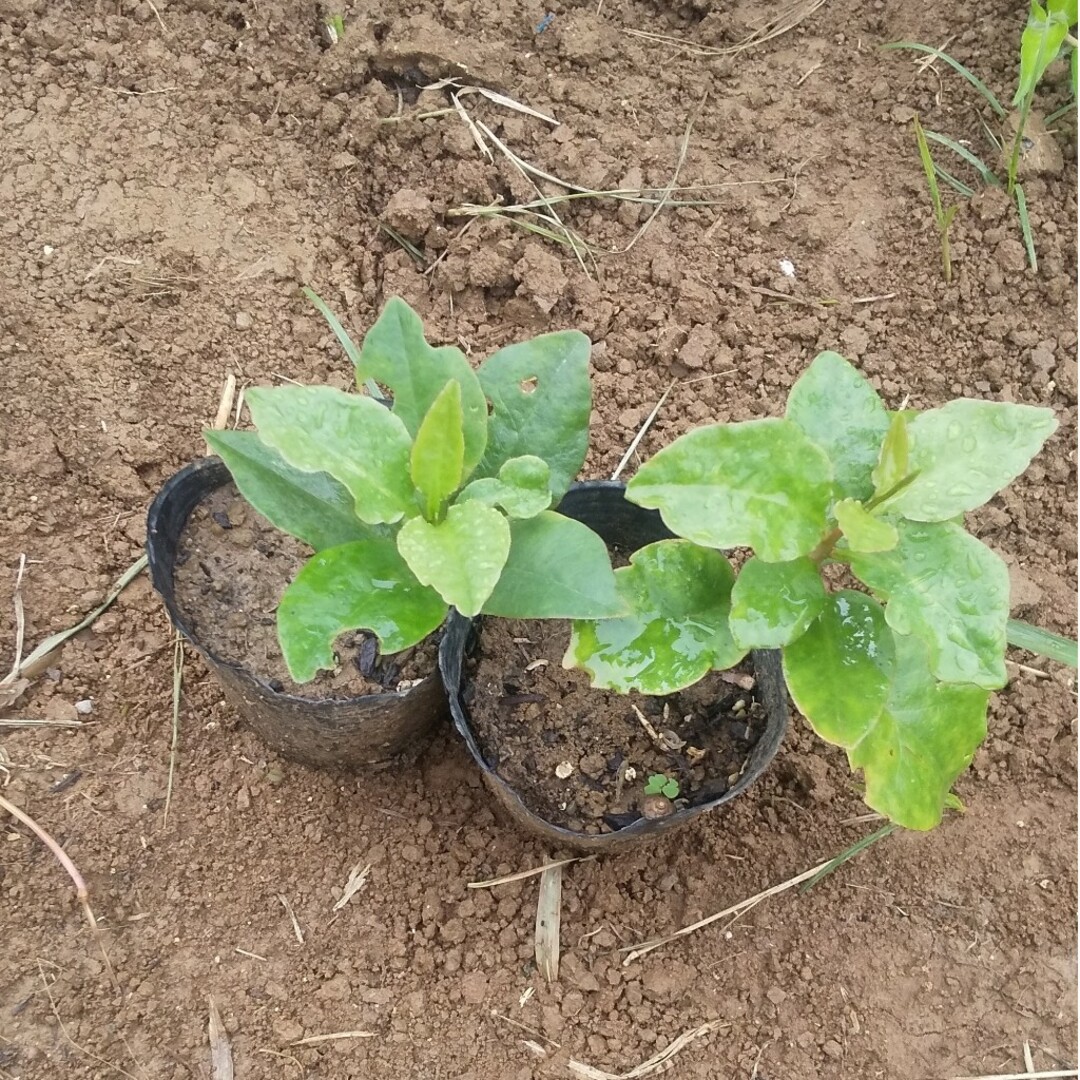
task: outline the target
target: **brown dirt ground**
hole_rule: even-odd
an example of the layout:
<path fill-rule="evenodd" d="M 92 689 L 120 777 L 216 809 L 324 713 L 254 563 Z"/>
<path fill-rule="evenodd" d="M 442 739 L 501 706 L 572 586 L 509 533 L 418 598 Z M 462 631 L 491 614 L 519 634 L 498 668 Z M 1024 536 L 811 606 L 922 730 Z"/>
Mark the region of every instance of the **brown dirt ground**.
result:
<path fill-rule="evenodd" d="M 979 534 L 1014 564 L 1017 614 L 1076 633 L 1076 146 L 1074 118 L 1060 125 L 1065 169 L 1027 184 L 1041 268 L 1027 272 L 1013 217 L 999 195 L 981 194 L 954 223 L 957 283 L 944 288 L 909 116 L 981 146 L 978 102 L 962 81 L 874 47 L 899 37 L 942 43 L 1004 94 L 1013 83 L 1023 4 L 927 5 L 908 0 L 824 4 L 795 31 L 733 59 L 681 52 L 622 32 L 642 27 L 716 44 L 739 39 L 761 4 L 694 0 L 681 9 L 646 0 L 567 5 L 537 38 L 538 4 L 349 3 L 344 45 L 320 48 L 313 3 L 296 0 L 0 0 L 0 550 L 0 637 L 12 655 L 14 569 L 21 551 L 31 560 L 24 592 L 29 642 L 78 619 L 141 552 L 145 508 L 164 477 L 202 451 L 199 429 L 214 416 L 224 376 L 349 382 L 348 365 L 297 287 L 309 281 L 358 329 L 368 325 L 385 296 L 398 292 L 421 310 L 438 340 L 459 341 L 477 357 L 530 332 L 577 325 L 597 341 L 595 439 L 586 475 L 608 476 L 641 420 L 673 378 L 681 379 L 641 449 L 650 453 L 696 422 L 774 412 L 814 351 L 835 346 L 857 361 L 891 402 L 930 406 L 958 393 L 1051 404 L 1063 425 L 1035 467 L 974 519 Z M 796 727 L 766 778 L 738 804 L 642 851 L 565 870 L 560 981 L 548 988 L 531 967 L 536 880 L 475 892 L 466 882 L 539 864 L 553 852 L 503 826 L 458 743 L 447 733 L 398 783 L 316 772 L 270 758 L 192 658 L 186 668 L 175 791 L 167 824 L 162 820 L 170 741 L 171 639 L 164 612 L 143 576 L 9 714 L 64 718 L 78 699 L 94 702 L 87 728 L 4 731 L 4 794 L 50 827 L 85 873 L 122 991 L 113 992 L 64 876 L 32 836 L 8 822 L 0 839 L 0 1067 L 7 1078 L 207 1078 L 207 996 L 220 1006 L 240 1077 L 490 1080 L 567 1076 L 568 1057 L 621 1073 L 705 1020 L 722 1024 L 676 1058 L 676 1078 L 916 1080 L 1022 1069 L 1025 1039 L 1042 1070 L 1076 1062 L 1076 704 L 1069 677 L 1021 674 L 992 704 L 989 740 L 959 788 L 969 807 L 934 834 L 891 837 L 805 895 L 790 893 L 624 967 L 613 947 L 675 929 L 833 856 L 871 829 L 841 760 Z M 462 228 L 451 207 L 532 189 L 479 155 L 456 116 L 379 124 L 416 98 L 407 81 L 457 72 L 558 116 L 559 129 L 466 97 L 465 103 L 529 160 L 592 187 L 669 183 L 687 121 L 699 106 L 680 182 L 787 180 L 725 189 L 719 206 L 663 211 L 629 253 L 600 259 L 601 281 L 588 280 L 567 250 L 494 221 Z M 624 248 L 646 215 L 637 207 L 584 202 L 566 214 L 599 245 Z M 377 226 L 381 215 L 444 260 L 427 276 Z M 335 916 L 330 910 L 355 864 L 371 865 L 367 886 Z M 834 306 L 774 301 L 746 285 L 841 300 Z M 375 1035 L 295 1048 L 300 1038 L 355 1029 Z M 1042 100 L 1056 108 L 1065 78 L 1053 72 Z M 777 270 L 783 257 L 798 269 L 792 285 Z M 297 942 L 281 896 L 304 930 Z"/>

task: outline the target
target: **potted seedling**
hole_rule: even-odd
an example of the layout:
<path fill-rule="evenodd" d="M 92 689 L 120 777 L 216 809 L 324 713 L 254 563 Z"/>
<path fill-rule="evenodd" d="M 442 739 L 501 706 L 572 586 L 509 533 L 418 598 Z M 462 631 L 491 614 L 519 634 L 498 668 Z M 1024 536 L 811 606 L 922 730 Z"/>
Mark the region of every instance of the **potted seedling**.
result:
<path fill-rule="evenodd" d="M 642 547 L 615 576 L 631 615 L 577 622 L 563 663 L 589 671 L 596 686 L 664 695 L 692 685 L 715 669 L 733 666 L 750 649 L 780 649 L 790 696 L 818 736 L 845 749 L 852 769 L 861 770 L 867 804 L 902 827 L 923 830 L 934 827 L 955 798 L 951 789 L 984 738 L 989 695 L 1006 684 L 1005 653 L 1009 631 L 1009 575 L 1001 558 L 964 529 L 964 518 L 1021 473 L 1058 425 L 1049 409 L 963 398 L 926 411 L 889 411 L 864 376 L 836 352 L 820 353 L 791 389 L 784 417 L 702 426 L 683 435 L 646 462 L 627 485 L 627 499 L 658 511 L 677 538 Z M 737 573 L 723 551 L 740 548 L 748 555 Z M 1039 647 L 1021 624 L 1016 643 Z M 1058 655 L 1075 662 L 1075 644 Z"/>
<path fill-rule="evenodd" d="M 198 463 L 168 483 L 151 510 L 148 545 L 154 581 L 177 625 L 197 643 L 267 741 L 302 761 L 356 765 L 414 749 L 445 708 L 445 697 L 434 675 L 434 648 L 427 650 L 428 669 L 404 685 L 395 658 L 433 641 L 451 605 L 468 617 L 484 613 L 521 618 L 603 618 L 623 611 L 604 542 L 585 525 L 553 511 L 584 459 L 590 403 L 588 339 L 575 331 L 548 334 L 499 350 L 475 371 L 458 348 L 429 346 L 419 316 L 400 299 L 391 299 L 357 350 L 335 317 L 311 294 L 355 363 L 359 394 L 324 386 L 249 387 L 245 397 L 256 431 L 206 431 L 206 441 L 220 460 Z M 204 518 L 254 562 L 247 573 L 256 582 L 270 567 L 265 531 L 254 530 L 254 517 L 306 546 L 305 558 L 283 593 L 240 617 L 219 601 L 235 595 L 233 578 L 197 551 L 185 550 L 181 535 L 197 507 L 230 478 L 248 506 L 209 508 Z M 276 604 L 276 650 L 292 685 L 266 677 L 267 647 L 256 657 L 229 652 L 227 631 L 271 621 Z M 184 574 L 199 584 L 195 592 L 218 602 L 219 619 L 194 619 L 176 584 Z M 342 635 L 353 635 L 355 664 L 343 661 Z M 358 676 L 368 676 L 365 690 L 388 691 L 355 695 Z"/>

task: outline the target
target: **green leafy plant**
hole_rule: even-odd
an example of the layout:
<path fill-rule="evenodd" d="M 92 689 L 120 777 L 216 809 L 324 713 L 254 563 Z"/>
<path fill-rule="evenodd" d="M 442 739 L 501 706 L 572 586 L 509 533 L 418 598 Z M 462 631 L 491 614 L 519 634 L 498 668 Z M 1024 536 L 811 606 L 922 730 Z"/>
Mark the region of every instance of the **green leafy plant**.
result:
<path fill-rule="evenodd" d="M 662 795 L 669 799 L 675 799 L 680 793 L 680 784 L 676 779 L 670 778 L 663 773 L 649 775 L 643 790 L 645 795 Z"/>
<path fill-rule="evenodd" d="M 1005 166 L 1004 180 L 966 144 L 936 131 L 925 130 L 920 141 L 920 154 L 926 169 L 930 142 L 941 145 L 974 170 L 983 185 L 1005 189 L 1014 201 L 1030 267 L 1037 270 L 1037 257 L 1025 192 L 1018 180 L 1021 151 L 1032 144 L 1033 118 L 1031 114 L 1035 90 L 1050 64 L 1066 49 L 1071 50 L 1072 102 L 1046 117 L 1045 125 L 1049 125 L 1077 105 L 1077 66 L 1076 37 L 1068 31 L 1076 24 L 1077 0 L 1049 0 L 1046 8 L 1032 0 L 1027 24 L 1021 39 L 1019 81 L 1012 103 L 1015 110 L 1011 115 L 987 84 L 948 53 L 920 42 L 903 41 L 886 44 L 885 49 L 904 49 L 923 53 L 947 64 L 976 90 L 994 113 L 1000 131 L 983 122 L 984 133 Z M 965 198 L 973 197 L 976 190 L 934 161 L 934 174 Z"/>
<path fill-rule="evenodd" d="M 958 208 L 955 204 L 945 208 L 941 198 L 937 174 L 926 137 L 917 115 L 914 119 L 914 129 L 921 159 L 926 177 L 935 219 L 940 236 L 944 279 L 947 284 L 952 281 L 952 268 L 949 235 L 949 230 Z"/>
<path fill-rule="evenodd" d="M 784 417 L 700 427 L 685 434 L 645 463 L 626 488 L 630 501 L 657 510 L 678 538 L 646 546 L 614 573 L 629 615 L 575 622 L 564 665 L 587 669 L 597 687 L 669 694 L 736 663 L 751 649 L 781 649 L 787 686 L 798 708 L 821 737 L 846 749 L 851 767 L 863 770 L 867 803 L 902 827 L 931 829 L 955 799 L 949 789 L 985 737 L 989 694 L 1007 682 L 1004 661 L 1009 626 L 1009 576 L 1003 560 L 963 528 L 963 518 L 1021 473 L 1058 425 L 1049 409 L 961 398 L 925 412 L 889 410 L 865 378 L 837 352 L 823 352 L 791 389 Z M 749 548 L 750 554 L 737 576 L 721 549 Z"/>
<path fill-rule="evenodd" d="M 450 604 L 469 617 L 482 613 L 515 618 L 603 618 L 623 611 L 604 542 L 586 526 L 553 511 L 584 462 L 591 404 L 588 339 L 575 330 L 548 334 L 498 350 L 476 372 L 458 348 L 429 346 L 419 317 L 403 300 L 392 298 L 358 349 L 320 299 L 308 291 L 354 362 L 357 383 L 370 393 L 349 393 L 327 386 L 250 387 L 245 398 L 258 431 L 206 431 L 206 442 L 223 459 L 243 496 L 274 525 L 308 544 L 315 552 L 283 594 L 277 612 L 279 641 L 292 678 L 303 683 L 335 663 L 333 643 L 343 631 L 363 628 L 376 634 L 385 653 L 394 653 L 419 642 L 443 622 Z M 381 386 L 390 391 L 392 406 L 370 395 Z"/>

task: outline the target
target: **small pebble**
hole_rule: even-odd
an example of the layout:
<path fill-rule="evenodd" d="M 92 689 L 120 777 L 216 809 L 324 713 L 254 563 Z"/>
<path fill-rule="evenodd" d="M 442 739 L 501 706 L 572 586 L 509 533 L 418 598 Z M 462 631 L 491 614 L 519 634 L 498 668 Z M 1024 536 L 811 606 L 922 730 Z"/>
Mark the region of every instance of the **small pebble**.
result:
<path fill-rule="evenodd" d="M 674 803 L 664 795 L 654 794 L 643 797 L 641 805 L 641 812 L 646 819 L 655 820 L 671 816 L 674 812 Z"/>
<path fill-rule="evenodd" d="M 74 706 L 77 712 L 84 715 L 88 715 L 92 713 L 93 709 L 93 703 L 91 699 L 82 699 L 84 700 L 77 701 Z"/>
<path fill-rule="evenodd" d="M 249 313 L 243 312 L 238 312 L 235 317 L 235 325 L 237 329 L 242 330 L 250 329 L 252 325 L 252 319 Z"/>
<path fill-rule="evenodd" d="M 574 765 L 566 760 L 558 764 L 555 769 L 555 774 L 557 778 L 564 780 L 570 777 L 574 771 Z"/>

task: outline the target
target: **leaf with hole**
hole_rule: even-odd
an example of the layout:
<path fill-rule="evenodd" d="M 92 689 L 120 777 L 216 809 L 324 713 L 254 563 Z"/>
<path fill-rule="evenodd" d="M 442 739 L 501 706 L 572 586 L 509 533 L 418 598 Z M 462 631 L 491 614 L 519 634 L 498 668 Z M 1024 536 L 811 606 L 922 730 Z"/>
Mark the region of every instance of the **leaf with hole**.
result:
<path fill-rule="evenodd" d="M 574 622 L 564 667 L 580 666 L 593 677 L 593 686 L 625 692 L 636 690 L 649 695 L 666 695 L 693 684 L 714 668 L 726 669 L 737 663 L 747 652 L 734 641 L 728 622 L 734 572 L 723 554 L 682 540 L 666 540 L 649 545 L 632 554 L 629 566 L 615 571 L 619 593 L 631 613 L 620 618 Z"/>
<path fill-rule="evenodd" d="M 245 398 L 262 441 L 279 452 L 289 464 L 300 471 L 328 473 L 342 484 L 353 497 L 356 516 L 368 524 L 391 523 L 415 512 L 414 489 L 409 476 L 410 437 L 400 420 L 375 400 L 324 386 L 249 387 Z"/>
<path fill-rule="evenodd" d="M 890 423 L 885 407 L 877 393 L 863 375 L 838 353 L 827 351 L 819 353 L 790 390 L 785 416 L 827 453 L 832 465 L 837 495 L 860 499 L 868 498 L 873 490 L 871 474 Z"/>
<path fill-rule="evenodd" d="M 440 625 L 446 614 L 446 605 L 434 590 L 421 586 L 400 556 L 391 537 L 345 544 L 318 552 L 305 565 L 283 594 L 277 613 L 279 642 L 292 678 L 300 684 L 313 678 L 320 669 L 332 669 L 335 665 L 333 645 L 340 633 L 363 628 L 377 634 L 383 653 L 396 653 L 422 640 Z"/>
<path fill-rule="evenodd" d="M 748 560 L 740 572 L 731 593 L 730 629 L 735 642 L 744 649 L 781 647 L 801 636 L 822 610 L 826 599 L 826 593 L 817 565 L 807 557 L 785 562 L 766 563 L 755 557 Z"/>
<path fill-rule="evenodd" d="M 920 413 L 908 423 L 910 483 L 882 505 L 887 512 L 918 521 L 943 521 L 979 507 L 1026 469 L 1033 457 L 1059 425 L 1050 409 L 1017 404 L 957 398 L 943 406 Z"/>
<path fill-rule="evenodd" d="M 203 434 L 209 446 L 227 466 L 239 491 L 250 504 L 276 527 L 306 543 L 316 551 L 346 543 L 383 535 L 379 527 L 366 525 L 356 517 L 352 497 L 342 484 L 325 472 L 306 472 L 293 468 L 274 450 L 263 443 L 256 433 L 245 431 L 208 431 Z"/>
<path fill-rule="evenodd" d="M 483 607 L 484 614 L 508 618 L 604 619 L 625 613 L 625 606 L 618 594 L 608 552 L 603 540 L 583 523 L 546 509 L 534 518 L 510 521 L 511 542 L 509 555 L 498 582 Z"/>
<path fill-rule="evenodd" d="M 415 437 L 432 404 L 451 379 L 460 385 L 463 425 L 463 474 L 468 477 L 484 455 L 487 439 L 487 405 L 477 377 L 464 354 L 453 346 L 432 347 L 425 339 L 422 321 L 417 313 L 399 297 L 391 297 L 364 339 L 357 368 L 357 380 L 373 379 L 390 389 L 393 400 L 393 413 L 400 418 L 410 435 Z"/>
<path fill-rule="evenodd" d="M 970 683 L 993 690 L 1005 685 L 1006 624 L 1009 616 L 1009 576 L 1004 562 L 985 545 L 952 522 L 924 523 L 898 521 L 899 544 L 890 551 L 850 553 L 849 562 L 853 573 L 880 598 L 887 601 L 885 618 L 896 633 L 916 635 L 927 645 L 930 669 L 941 682 Z"/>
<path fill-rule="evenodd" d="M 402 526 L 397 538 L 398 549 L 419 581 L 434 588 L 446 601 L 468 617 L 477 615 L 498 581 L 510 550 L 510 529 L 507 520 L 499 511 L 476 502 L 451 506 L 444 520 L 435 525 L 417 516 Z"/>
<path fill-rule="evenodd" d="M 476 475 L 483 477 L 496 476 L 505 461 L 532 454 L 541 458 L 550 465 L 550 491 L 556 504 L 581 470 L 587 448 L 592 396 L 589 375 L 590 341 L 579 331 L 561 331 L 505 347 L 494 354 L 479 368 L 478 379 L 491 406 L 487 449 Z"/>
<path fill-rule="evenodd" d="M 790 419 L 767 419 L 740 423 L 713 425 L 690 431 L 649 459 L 627 486 L 627 497 L 638 505 L 659 510 L 666 525 L 678 535 L 706 547 L 727 548 L 748 545 L 763 561 L 787 561 L 812 552 L 822 537 L 833 492 L 831 465 L 825 452 Z"/>

